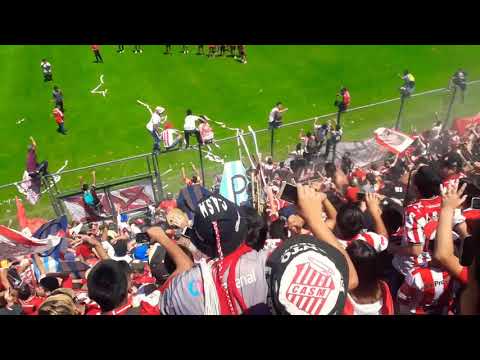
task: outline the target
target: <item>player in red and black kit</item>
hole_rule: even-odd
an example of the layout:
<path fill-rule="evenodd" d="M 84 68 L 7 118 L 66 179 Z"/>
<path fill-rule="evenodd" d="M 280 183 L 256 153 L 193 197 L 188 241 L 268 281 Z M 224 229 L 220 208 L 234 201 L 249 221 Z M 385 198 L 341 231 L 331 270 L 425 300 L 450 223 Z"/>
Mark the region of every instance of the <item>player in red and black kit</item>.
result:
<path fill-rule="evenodd" d="M 100 46 L 98 45 L 92 45 L 91 47 L 93 52 L 95 56 L 96 61 L 94 62 L 99 63 L 99 62 L 103 63 L 103 59 L 100 53 Z"/>
<path fill-rule="evenodd" d="M 57 107 L 55 107 L 52 112 L 54 118 L 58 126 L 57 132 L 62 133 L 60 134 L 66 135 L 66 130 L 64 127 L 64 115 L 62 111 Z"/>

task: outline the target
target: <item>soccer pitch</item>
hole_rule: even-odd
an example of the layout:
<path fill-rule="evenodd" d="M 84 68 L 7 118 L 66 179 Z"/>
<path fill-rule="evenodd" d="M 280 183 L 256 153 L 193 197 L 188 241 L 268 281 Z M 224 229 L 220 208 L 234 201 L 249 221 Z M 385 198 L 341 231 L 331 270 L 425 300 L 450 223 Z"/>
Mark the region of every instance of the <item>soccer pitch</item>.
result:
<path fill-rule="evenodd" d="M 229 57 L 208 58 L 196 54 L 196 46 L 190 46 L 190 54 L 181 54 L 181 46 L 173 46 L 172 55 L 164 55 L 164 45 L 144 46 L 143 54 L 133 54 L 133 46 L 125 46 L 125 53 L 117 54 L 115 45 L 100 46 L 104 63 L 96 64 L 89 45 L 61 46 L 30 46 L 0 46 L 0 67 L 2 71 L 0 114 L 0 140 L 3 148 L 0 154 L 0 184 L 19 181 L 25 168 L 26 150 L 30 134 L 38 141 L 38 160 L 48 159 L 51 172 L 59 169 L 67 159 L 69 169 L 152 151 L 152 140 L 145 127 L 151 115 L 136 100 L 143 101 L 153 107 L 160 105 L 168 110 L 168 120 L 182 130 L 186 108 L 197 114 L 204 114 L 231 127 L 261 129 L 267 126 L 268 113 L 277 101 L 282 101 L 289 110 L 284 117 L 284 123 L 310 118 L 335 111 L 333 104 L 336 93 L 341 86 L 348 87 L 352 96 L 352 108 L 397 97 L 401 81 L 397 75 L 407 68 L 416 76 L 416 92 L 446 87 L 449 78 L 457 68 L 462 67 L 468 72 L 470 80 L 480 79 L 480 46 L 365 46 L 361 45 L 349 46 L 246 46 L 248 64 L 242 64 Z M 356 140 L 368 137 L 376 127 L 394 125 L 400 102 L 391 103 L 346 114 L 343 119 L 345 140 Z M 413 100 L 405 108 L 404 130 L 414 126 L 420 129 L 432 123 L 434 112 L 445 107 L 445 96 L 427 96 Z M 198 152 L 189 151 L 172 153 L 159 158 L 161 170 L 173 169 L 163 181 L 172 190 L 178 189 L 182 162 L 189 171 L 190 160 L 198 166 Z M 57 133 L 52 113 L 52 85 L 58 85 L 64 93 L 66 137 Z M 277 160 L 296 144 L 299 128 L 308 128 L 307 124 L 278 130 L 275 139 Z M 98 183 L 110 180 L 136 170 L 134 164 L 127 167 L 114 167 L 98 171 Z M 0 223 L 6 223 L 14 213 L 14 207 L 1 202 L 15 195 L 15 191 L 0 190 Z M 468 93 L 464 106 L 455 108 L 455 114 L 472 115 L 480 110 L 476 103 L 479 97 Z M 212 148 L 214 153 L 228 160 L 235 160 L 237 156 L 236 142 L 221 143 L 221 149 Z M 53 82 L 44 82 L 40 66 L 41 58 L 47 58 L 53 68 Z M 47 216 L 48 199 L 46 195 L 35 208 L 27 207 L 27 214 Z M 212 123 L 217 140 L 236 134 Z M 220 173 L 222 166 L 206 159 L 207 174 Z M 262 152 L 269 149 L 269 133 L 258 135 Z M 77 187 L 78 178 L 72 176 L 61 179 L 66 187 Z M 106 95 L 90 92 L 99 84 L 102 73 L 105 83 L 99 90 L 109 89 Z"/>

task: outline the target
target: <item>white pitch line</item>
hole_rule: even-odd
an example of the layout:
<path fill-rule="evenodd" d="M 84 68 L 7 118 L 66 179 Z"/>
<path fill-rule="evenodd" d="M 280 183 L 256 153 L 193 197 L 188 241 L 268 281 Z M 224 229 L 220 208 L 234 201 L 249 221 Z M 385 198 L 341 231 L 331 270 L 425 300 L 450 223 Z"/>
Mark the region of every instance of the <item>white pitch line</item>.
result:
<path fill-rule="evenodd" d="M 103 85 L 104 85 L 104 77 L 103 73 L 100 77 L 100 83 L 97 87 L 92 90 L 91 91 L 92 94 L 98 94 L 96 93 L 103 95 L 105 97 L 107 93 L 108 89 L 102 90 L 97 90 Z"/>

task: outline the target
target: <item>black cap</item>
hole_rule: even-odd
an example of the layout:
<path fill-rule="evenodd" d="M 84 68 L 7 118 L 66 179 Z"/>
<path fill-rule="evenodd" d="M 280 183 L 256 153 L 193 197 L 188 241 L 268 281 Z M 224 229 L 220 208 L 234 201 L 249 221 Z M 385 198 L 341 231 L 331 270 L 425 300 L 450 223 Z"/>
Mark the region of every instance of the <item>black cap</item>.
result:
<path fill-rule="evenodd" d="M 217 223 L 220 239 L 221 250 L 224 256 L 228 255 L 234 251 L 244 242 L 247 228 L 245 220 L 241 216 L 240 208 L 236 205 L 220 195 L 212 195 L 207 198 L 199 202 L 195 212 L 193 228 L 191 239 L 192 243 L 203 253 L 211 258 L 219 257 L 214 224 Z"/>
<path fill-rule="evenodd" d="M 348 289 L 348 278 L 349 274 L 346 259 L 336 248 L 311 236 L 299 235 L 287 240 L 273 252 L 267 262 L 267 266 L 271 269 L 270 290 L 274 313 L 288 315 L 332 315 L 341 314 L 343 309 Z"/>

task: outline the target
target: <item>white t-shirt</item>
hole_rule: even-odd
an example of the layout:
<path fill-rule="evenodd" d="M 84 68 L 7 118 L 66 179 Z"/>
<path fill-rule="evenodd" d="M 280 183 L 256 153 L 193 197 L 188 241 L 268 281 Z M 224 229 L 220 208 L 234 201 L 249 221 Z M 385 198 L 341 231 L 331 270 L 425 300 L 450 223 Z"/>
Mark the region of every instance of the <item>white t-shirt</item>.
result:
<path fill-rule="evenodd" d="M 51 64 L 48 62 L 41 62 L 41 66 L 44 73 L 49 73 L 51 70 Z"/>
<path fill-rule="evenodd" d="M 189 115 L 185 117 L 184 124 L 184 130 L 191 131 L 195 130 L 196 128 L 196 122 L 199 118 L 198 116 L 194 115 Z"/>
<path fill-rule="evenodd" d="M 154 125 L 159 125 L 161 121 L 161 117 L 155 112 L 154 112 L 149 122 L 147 123 L 146 128 L 151 132 L 153 132 Z"/>
<path fill-rule="evenodd" d="M 278 107 L 274 107 L 271 111 L 269 117 L 269 122 L 271 122 L 275 121 L 279 119 L 280 111 Z"/>

